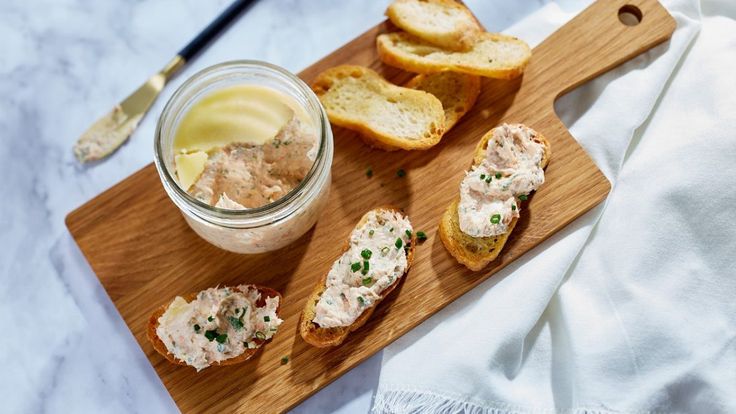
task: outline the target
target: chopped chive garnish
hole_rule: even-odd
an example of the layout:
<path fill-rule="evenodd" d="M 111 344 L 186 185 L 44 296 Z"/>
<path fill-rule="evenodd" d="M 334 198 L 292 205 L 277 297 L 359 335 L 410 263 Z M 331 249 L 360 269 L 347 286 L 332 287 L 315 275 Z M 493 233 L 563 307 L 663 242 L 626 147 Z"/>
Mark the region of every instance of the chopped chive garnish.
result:
<path fill-rule="evenodd" d="M 223 344 L 227 339 L 227 334 L 225 333 L 218 335 L 215 339 L 219 344 Z"/>
<path fill-rule="evenodd" d="M 370 259 L 372 255 L 372 251 L 368 249 L 363 249 L 361 252 L 361 256 L 365 259 Z"/>
<path fill-rule="evenodd" d="M 402 247 L 403 243 L 402 239 L 401 238 L 397 238 L 395 242 L 395 245 L 397 249 L 400 249 Z"/>
<path fill-rule="evenodd" d="M 373 280 L 372 277 L 366 277 L 362 279 L 362 284 L 366 286 L 370 284 Z"/>
<path fill-rule="evenodd" d="M 502 176 L 503 175 L 499 172 L 496 172 L 495 177 L 496 179 L 500 179 Z"/>
<path fill-rule="evenodd" d="M 374 234 L 374 230 L 372 229 L 370 230 L 369 231 L 369 236 L 373 236 Z"/>
<path fill-rule="evenodd" d="M 523 201 L 526 201 L 528 199 L 528 195 L 524 194 L 523 194 L 519 196 L 519 199 Z"/>
<path fill-rule="evenodd" d="M 397 177 L 401 178 L 405 176 L 406 174 L 405 170 L 403 169 L 398 169 L 396 173 Z"/>
<path fill-rule="evenodd" d="M 266 339 L 266 335 L 262 332 L 261 331 L 257 331 L 255 334 L 255 336 L 259 339 L 264 340 Z"/>
<path fill-rule="evenodd" d="M 389 232 L 393 232 L 394 230 L 394 229 L 392 226 L 389 230 Z"/>
<path fill-rule="evenodd" d="M 230 324 L 235 330 L 239 330 L 243 328 L 243 324 L 242 319 L 236 318 L 232 316 L 228 316 L 228 320 Z"/>
<path fill-rule="evenodd" d="M 411 238 L 412 236 L 412 231 L 407 229 L 406 231 L 405 229 L 405 235 L 406 233 L 407 237 Z"/>
<path fill-rule="evenodd" d="M 364 262 L 363 260 L 363 268 L 361 271 L 362 274 L 365 275 L 368 273 L 369 269 L 369 263 L 366 259 Z"/>
<path fill-rule="evenodd" d="M 351 268 L 352 272 L 355 272 L 359 270 L 361 266 L 359 262 L 356 262 L 351 264 Z"/>
<path fill-rule="evenodd" d="M 244 344 L 243 345 L 245 349 L 248 349 L 249 347 L 249 345 L 247 341 L 246 341 L 242 343 Z"/>
<path fill-rule="evenodd" d="M 416 234 L 419 241 L 424 241 L 428 238 L 427 237 L 426 233 L 422 231 L 418 231 Z"/>
<path fill-rule="evenodd" d="M 196 324 L 193 327 L 195 332 L 199 332 L 201 328 L 200 325 Z"/>
<path fill-rule="evenodd" d="M 381 250 L 381 254 L 384 256 L 389 252 L 389 248 L 388 246 L 384 246 Z"/>
<path fill-rule="evenodd" d="M 516 205 L 515 204 L 511 206 L 512 211 L 515 211 L 516 209 Z"/>
<path fill-rule="evenodd" d="M 270 316 L 264 316 L 264 318 L 263 318 L 265 322 L 270 322 Z"/>
<path fill-rule="evenodd" d="M 216 330 L 206 330 L 204 335 L 211 343 L 218 335 Z"/>
<path fill-rule="evenodd" d="M 489 175 L 485 180 L 486 183 L 490 183 L 492 180 L 492 176 Z"/>
<path fill-rule="evenodd" d="M 365 173 L 368 178 L 372 177 L 373 175 L 373 171 L 371 167 L 369 167 L 366 169 L 366 173 Z"/>
<path fill-rule="evenodd" d="M 358 296 L 357 299 L 360 304 L 363 305 L 365 304 L 365 300 L 362 296 Z"/>
<path fill-rule="evenodd" d="M 286 365 L 289 361 L 289 356 L 287 355 L 288 356 L 283 356 L 281 359 L 281 365 Z"/>
<path fill-rule="evenodd" d="M 493 224 L 497 224 L 499 223 L 501 218 L 500 214 L 495 214 L 491 216 L 490 221 Z"/>
<path fill-rule="evenodd" d="M 481 180 L 485 180 L 486 176 L 485 174 L 481 174 L 480 177 Z"/>
<path fill-rule="evenodd" d="M 214 321 L 214 320 L 213 316 L 210 316 L 206 319 L 210 322 Z"/>

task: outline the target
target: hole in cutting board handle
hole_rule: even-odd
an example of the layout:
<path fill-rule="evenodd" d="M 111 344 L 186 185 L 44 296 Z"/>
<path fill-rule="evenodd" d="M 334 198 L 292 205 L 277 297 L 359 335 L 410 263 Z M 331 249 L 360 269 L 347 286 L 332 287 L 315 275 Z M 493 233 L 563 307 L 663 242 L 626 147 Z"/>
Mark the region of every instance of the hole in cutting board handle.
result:
<path fill-rule="evenodd" d="M 633 5 L 625 5 L 619 9 L 618 13 L 618 17 L 621 22 L 622 23 L 627 26 L 635 26 L 639 24 L 642 20 L 643 16 L 641 10 L 637 7 Z"/>

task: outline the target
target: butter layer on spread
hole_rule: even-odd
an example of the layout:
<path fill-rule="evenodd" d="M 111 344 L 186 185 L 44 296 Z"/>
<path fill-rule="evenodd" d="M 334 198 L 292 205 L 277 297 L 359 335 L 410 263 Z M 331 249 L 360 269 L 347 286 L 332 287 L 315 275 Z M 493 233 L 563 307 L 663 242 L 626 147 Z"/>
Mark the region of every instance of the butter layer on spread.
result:
<path fill-rule="evenodd" d="M 375 210 L 367 213 L 365 222 L 353 230 L 350 236 L 349 247 L 333 265 L 326 278 L 326 287 L 315 308 L 315 315 L 313 322 L 321 327 L 325 328 L 351 325 L 365 310 L 376 302 L 384 290 L 397 281 L 406 272 L 408 265 L 407 252 L 411 238 L 412 226 L 408 219 L 400 213 L 392 210 Z"/>
<path fill-rule="evenodd" d="M 173 144 L 178 181 L 181 187 L 205 203 L 222 208 L 237 209 L 258 207 L 274 201 L 289 192 L 305 177 L 315 159 L 317 138 L 311 120 L 306 112 L 293 98 L 272 88 L 256 85 L 236 85 L 211 92 L 191 106 L 178 125 Z"/>
<path fill-rule="evenodd" d="M 241 285 L 233 288 L 212 288 L 198 293 L 197 298 L 188 303 L 181 297 L 176 297 L 158 320 L 157 335 L 165 345 L 168 351 L 178 359 L 199 370 L 203 369 L 217 362 L 236 357 L 272 337 L 283 321 L 275 314 L 280 302 L 278 297 L 265 297 L 265 306 L 256 306 L 262 295 L 254 285 Z"/>
<path fill-rule="evenodd" d="M 535 140 L 537 132 L 520 124 L 503 124 L 495 129 L 488 142 L 484 160 L 469 171 L 460 186 L 460 201 L 458 207 L 459 226 L 462 232 L 473 237 L 490 237 L 506 233 L 512 220 L 519 217 L 519 199 L 525 199 L 527 195 L 544 183 L 544 171 L 540 165 L 545 152 L 543 145 Z"/>

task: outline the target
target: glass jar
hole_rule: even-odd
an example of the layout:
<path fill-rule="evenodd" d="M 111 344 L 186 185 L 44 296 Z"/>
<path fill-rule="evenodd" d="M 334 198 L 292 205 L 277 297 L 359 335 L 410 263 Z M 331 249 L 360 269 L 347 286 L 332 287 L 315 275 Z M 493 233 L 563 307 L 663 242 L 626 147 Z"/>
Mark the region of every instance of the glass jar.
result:
<path fill-rule="evenodd" d="M 294 242 L 312 227 L 326 204 L 331 180 L 331 167 L 333 156 L 333 136 L 327 116 L 317 97 L 307 85 L 293 74 L 277 66 L 263 62 L 242 60 L 223 63 L 206 68 L 193 76 L 180 86 L 165 106 L 157 124 L 154 147 L 156 167 L 165 190 L 169 197 L 182 213 L 190 227 L 201 237 L 220 248 L 237 253 L 253 254 L 275 250 Z M 261 207 L 236 210 L 218 208 L 198 200 L 179 186 L 175 172 L 173 141 L 179 123 L 191 106 L 204 96 L 217 89 L 242 84 L 269 87 L 291 97 L 304 109 L 311 119 L 319 141 L 316 158 L 310 170 L 300 184 L 282 198 Z"/>

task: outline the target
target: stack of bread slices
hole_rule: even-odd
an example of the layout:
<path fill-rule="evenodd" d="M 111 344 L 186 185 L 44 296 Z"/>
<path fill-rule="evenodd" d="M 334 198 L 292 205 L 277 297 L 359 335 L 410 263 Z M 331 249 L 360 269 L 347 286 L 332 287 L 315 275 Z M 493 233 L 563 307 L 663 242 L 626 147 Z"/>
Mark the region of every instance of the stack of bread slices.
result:
<path fill-rule="evenodd" d="M 318 75 L 312 85 L 333 124 L 357 131 L 369 146 L 386 150 L 424 150 L 432 147 L 473 107 L 481 89 L 480 77 L 511 79 L 521 75 L 531 55 L 530 49 L 525 42 L 507 35 L 486 32 L 467 8 L 455 0 L 396 0 L 388 7 L 386 14 L 399 31 L 380 34 L 376 39 L 378 55 L 385 64 L 418 74 L 403 86 L 394 85 L 369 68 L 355 65 L 342 65 L 327 70 Z"/>

